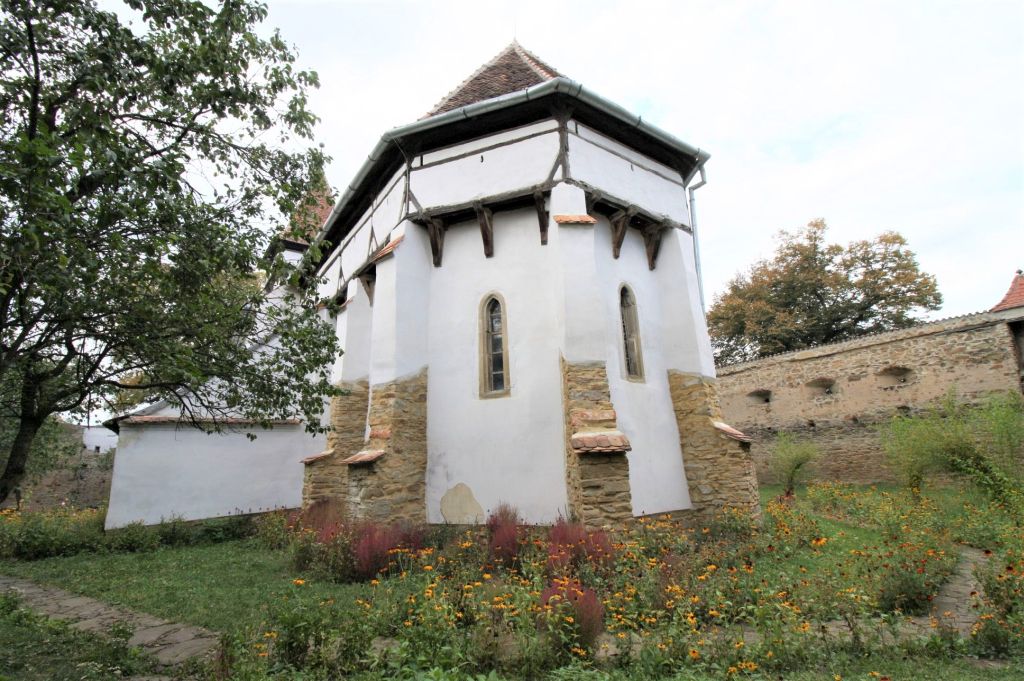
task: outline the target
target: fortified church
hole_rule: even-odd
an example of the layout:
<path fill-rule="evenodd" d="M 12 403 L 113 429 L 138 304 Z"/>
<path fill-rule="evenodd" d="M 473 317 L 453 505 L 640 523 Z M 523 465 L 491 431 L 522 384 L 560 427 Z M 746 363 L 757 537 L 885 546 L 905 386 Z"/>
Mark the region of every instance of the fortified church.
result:
<path fill-rule="evenodd" d="M 512 504 L 530 524 L 571 516 L 593 526 L 620 523 L 634 517 L 677 512 L 696 521 L 726 505 L 758 514 L 757 482 L 746 436 L 723 423 L 716 393 L 715 369 L 703 312 L 693 195 L 704 183 L 707 155 L 579 85 L 514 42 L 440 101 L 423 119 L 386 133 L 328 215 L 317 238 L 329 244 L 317 266 L 323 297 L 344 352 L 333 371 L 343 392 L 324 415 L 333 429 L 318 445 L 293 424 L 279 424 L 270 440 L 260 433 L 255 448 L 242 437 L 226 436 L 215 453 L 188 446 L 184 432 L 169 425 L 176 417 L 160 408 L 123 420 L 107 526 L 176 515 L 191 518 L 334 500 L 354 519 L 478 524 L 501 503 Z M 286 241 L 287 257 L 297 257 L 304 244 Z"/>
<path fill-rule="evenodd" d="M 703 184 L 707 153 L 680 141 L 568 79 L 514 42 L 438 103 L 423 120 L 386 133 L 326 221 L 319 237 L 336 246 L 319 265 L 324 294 L 341 304 L 334 321 L 344 352 L 335 372 L 347 394 L 332 401 L 327 450 L 305 459 L 304 503 L 334 498 L 355 518 L 477 524 L 501 502 L 513 504 L 529 523 L 547 523 L 568 515 L 596 526 L 651 514 L 689 510 L 702 513 L 727 504 L 757 512 L 757 494 L 752 462 L 739 433 L 721 422 L 715 388 L 713 359 L 702 309 L 693 218 L 693 190 Z"/>

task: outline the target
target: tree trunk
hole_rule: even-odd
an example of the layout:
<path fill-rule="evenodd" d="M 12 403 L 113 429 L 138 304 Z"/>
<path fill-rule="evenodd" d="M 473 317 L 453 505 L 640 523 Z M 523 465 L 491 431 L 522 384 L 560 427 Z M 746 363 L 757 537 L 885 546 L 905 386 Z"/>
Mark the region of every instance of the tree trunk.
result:
<path fill-rule="evenodd" d="M 16 437 L 13 441 L 4 471 L 0 479 L 0 505 L 4 502 L 8 496 L 18 488 L 25 473 L 25 468 L 31 446 L 42 423 L 35 419 L 21 419 Z"/>
<path fill-rule="evenodd" d="M 27 380 L 23 379 L 21 394 L 21 411 L 18 431 L 12 443 L 8 456 L 6 466 L 3 473 L 0 477 L 0 505 L 4 502 L 10 494 L 19 488 L 20 483 L 24 476 L 26 463 L 28 459 L 32 444 L 43 422 L 43 418 L 37 414 L 39 390 L 37 386 Z"/>

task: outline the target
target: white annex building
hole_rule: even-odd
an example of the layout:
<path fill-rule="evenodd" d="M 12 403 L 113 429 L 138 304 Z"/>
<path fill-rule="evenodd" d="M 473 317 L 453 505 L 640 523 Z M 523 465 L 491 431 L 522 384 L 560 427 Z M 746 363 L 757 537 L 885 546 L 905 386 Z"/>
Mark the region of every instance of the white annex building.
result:
<path fill-rule="evenodd" d="M 571 81 L 514 42 L 447 96 L 422 120 L 386 133 L 328 216 L 318 237 L 330 245 L 318 268 L 344 354 L 336 361 L 335 378 L 346 394 L 331 401 L 326 446 L 288 435 L 291 425 L 250 443 L 242 438 L 205 438 L 206 450 L 173 424 L 175 414 L 142 415 L 123 421 L 112 490 L 109 526 L 170 515 L 194 517 L 324 500 L 339 503 L 354 518 L 476 524 L 501 502 L 512 504 L 528 522 L 549 523 L 562 515 L 600 526 L 650 514 L 681 511 L 701 516 L 727 504 L 757 513 L 756 483 L 744 436 L 720 421 L 712 355 L 701 302 L 692 192 L 703 184 L 708 154 L 669 135 Z"/>

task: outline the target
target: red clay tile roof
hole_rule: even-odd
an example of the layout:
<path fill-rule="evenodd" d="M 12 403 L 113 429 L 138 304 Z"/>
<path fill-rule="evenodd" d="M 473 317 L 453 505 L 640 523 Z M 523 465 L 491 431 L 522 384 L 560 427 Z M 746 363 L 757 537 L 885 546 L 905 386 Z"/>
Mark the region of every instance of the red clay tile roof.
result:
<path fill-rule="evenodd" d="M 994 312 L 1011 309 L 1019 307 L 1024 307 L 1024 271 L 1018 269 L 1008 291 L 1001 301 L 990 310 Z"/>
<path fill-rule="evenodd" d="M 742 442 L 752 442 L 752 438 L 742 432 L 723 422 L 715 421 L 713 423 L 714 427 L 727 436 L 735 440 Z"/>
<path fill-rule="evenodd" d="M 625 434 L 614 430 L 575 433 L 571 437 L 571 446 L 577 454 L 598 453 L 627 452 L 631 450 L 631 445 Z"/>
<path fill-rule="evenodd" d="M 364 450 L 343 460 L 341 463 L 352 465 L 370 463 L 380 458 L 385 454 L 385 450 Z"/>
<path fill-rule="evenodd" d="M 547 81 L 562 75 L 514 41 L 494 58 L 482 66 L 454 90 L 443 98 L 426 116 L 429 117 L 481 101 L 518 91 Z"/>
<path fill-rule="evenodd" d="M 589 215 L 555 215 L 554 219 L 557 224 L 596 224 L 597 220 Z"/>
<path fill-rule="evenodd" d="M 281 236 L 289 241 L 305 244 L 318 233 L 329 217 L 334 205 L 334 199 L 328 189 L 311 192 L 304 201 L 304 205 L 300 205 L 290 219 L 289 227 L 282 232 Z"/>

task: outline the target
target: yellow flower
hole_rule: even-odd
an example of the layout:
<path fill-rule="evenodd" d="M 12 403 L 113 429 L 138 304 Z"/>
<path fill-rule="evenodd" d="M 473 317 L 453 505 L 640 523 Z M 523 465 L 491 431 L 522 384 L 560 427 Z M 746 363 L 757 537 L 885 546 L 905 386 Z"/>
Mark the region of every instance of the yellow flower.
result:
<path fill-rule="evenodd" d="M 380 584 L 380 580 L 376 579 L 372 579 L 370 583 L 372 587 L 373 586 L 377 586 Z"/>
<path fill-rule="evenodd" d="M 571 616 L 566 616 L 565 619 L 566 622 L 570 624 L 574 623 L 574 618 Z"/>
<path fill-rule="evenodd" d="M 425 565 L 423 568 L 424 571 L 431 571 L 433 570 L 433 566 L 431 565 Z"/>
<path fill-rule="evenodd" d="M 297 586 L 301 586 L 305 584 L 305 580 L 301 579 L 293 579 L 293 584 Z"/>
<path fill-rule="evenodd" d="M 693 660 L 697 660 L 700 659 L 701 655 L 699 651 L 695 649 L 690 649 L 688 655 L 689 653 L 689 657 Z"/>

